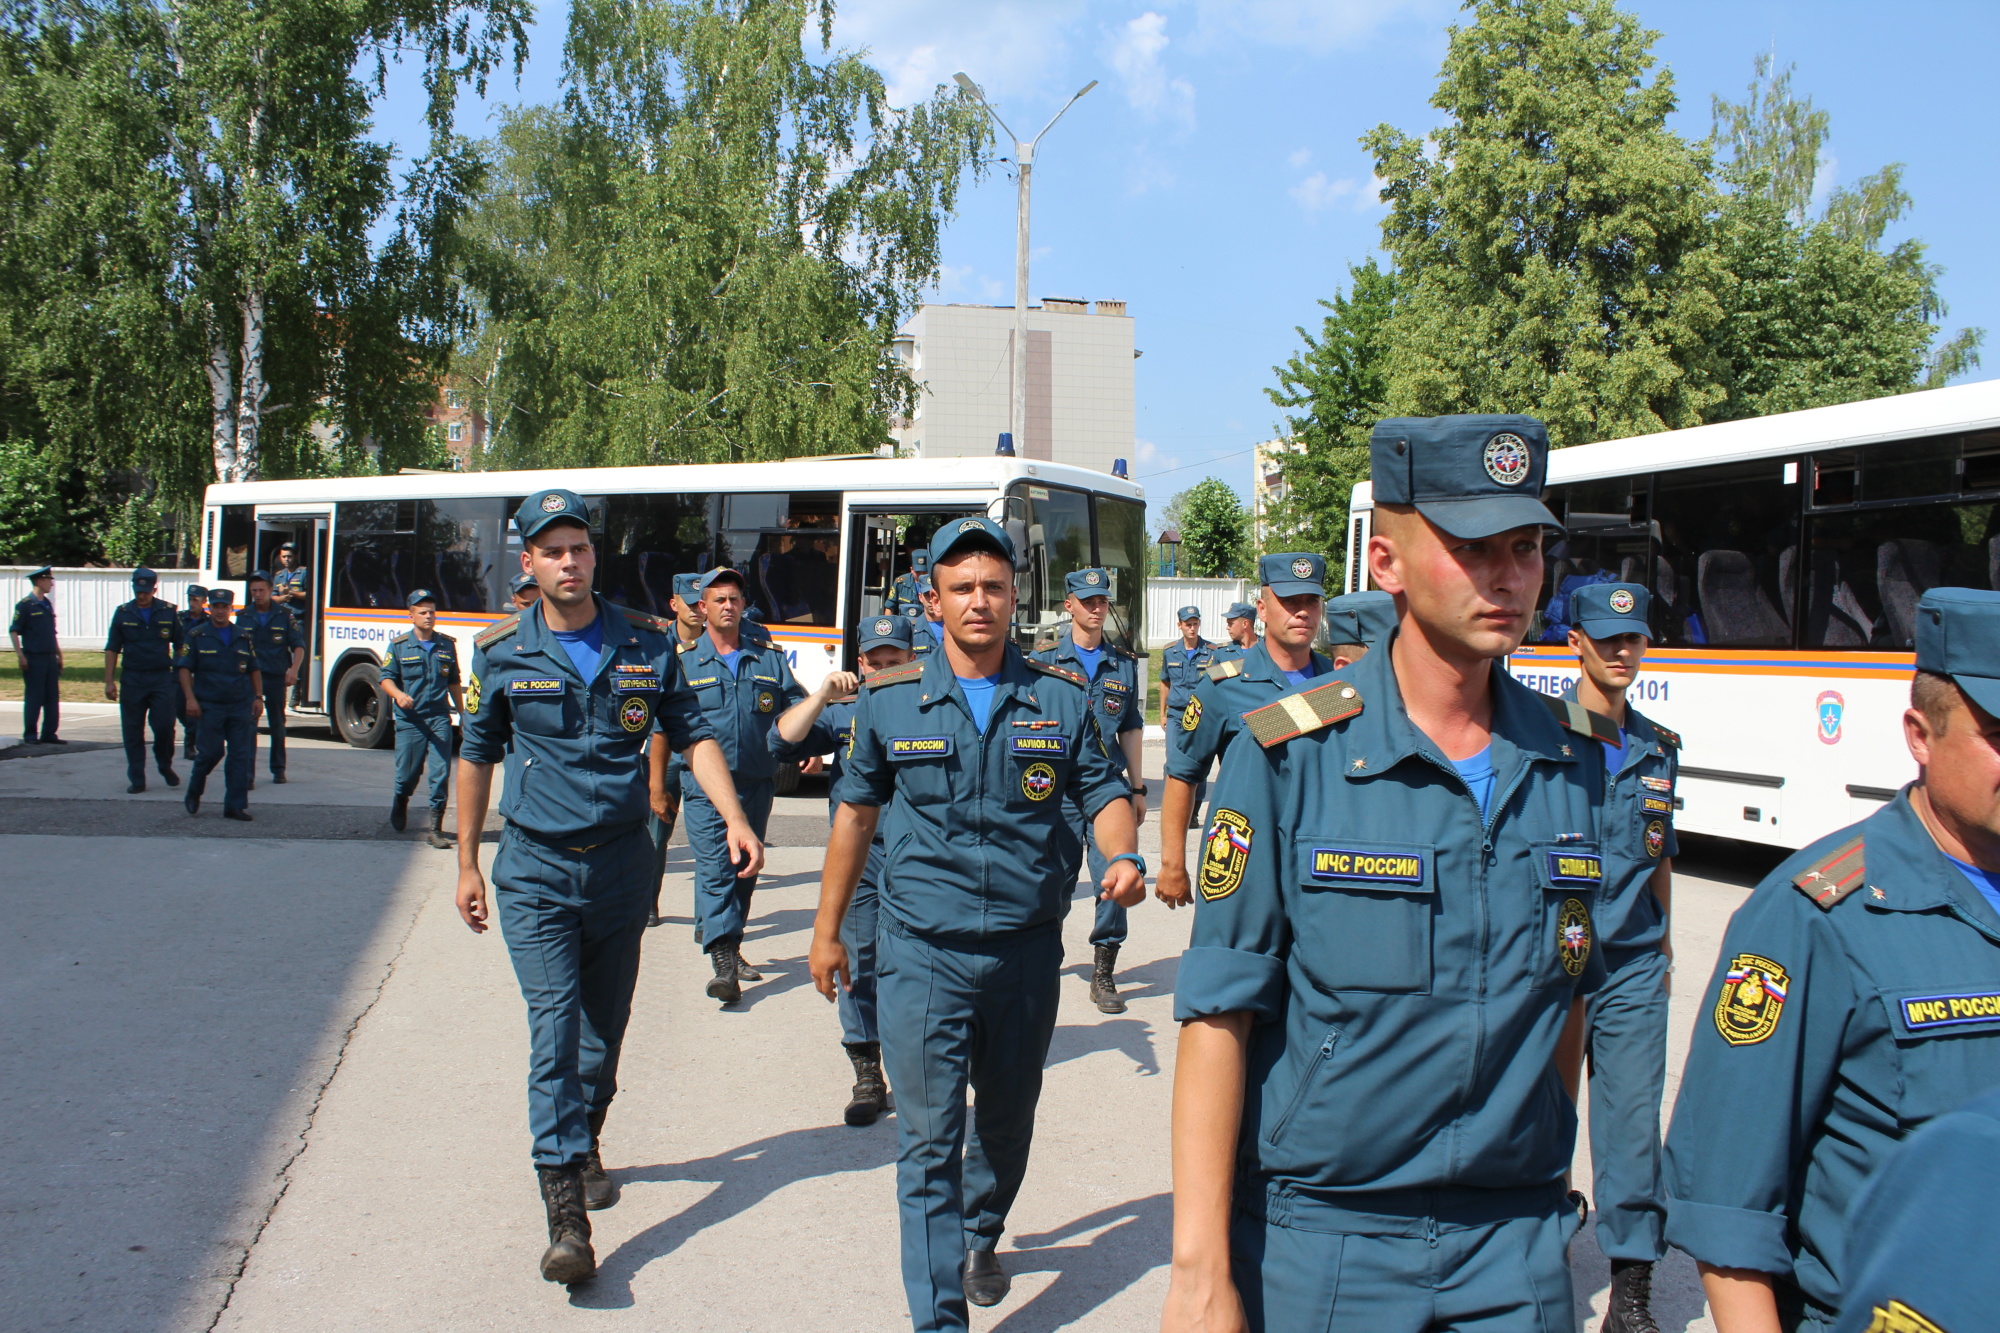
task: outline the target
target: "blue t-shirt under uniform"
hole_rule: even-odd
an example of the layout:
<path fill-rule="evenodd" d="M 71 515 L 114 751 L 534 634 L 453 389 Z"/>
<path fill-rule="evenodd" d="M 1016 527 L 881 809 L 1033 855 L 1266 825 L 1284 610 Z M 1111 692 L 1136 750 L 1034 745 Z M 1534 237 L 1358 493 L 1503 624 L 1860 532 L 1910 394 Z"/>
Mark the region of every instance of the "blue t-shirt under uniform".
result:
<path fill-rule="evenodd" d="M 419 648 L 428 653 L 434 651 L 438 645 L 438 640 L 435 636 L 430 639 L 415 638 L 414 641 Z"/>
<path fill-rule="evenodd" d="M 944 634 L 942 622 L 925 620 L 925 627 L 939 647 L 943 645 Z"/>
<path fill-rule="evenodd" d="M 717 654 L 733 677 L 738 676 L 740 672 L 739 668 L 743 650 L 740 648 L 734 651 L 722 652 Z"/>
<path fill-rule="evenodd" d="M 1619 731 L 1619 739 L 1616 747 L 1608 742 L 1601 742 L 1606 756 L 1607 772 L 1614 777 L 1620 772 L 1629 741 L 1626 730 L 1621 727 Z"/>
<path fill-rule="evenodd" d="M 997 687 L 1003 677 L 997 675 L 973 678 L 955 677 L 965 697 L 976 728 L 982 735 L 987 728 Z"/>
<path fill-rule="evenodd" d="M 1072 640 L 1071 648 L 1083 667 L 1087 679 L 1095 679 L 1098 667 L 1104 656 L 1104 650 L 1101 645 L 1094 649 L 1087 649 L 1077 645 Z"/>
<path fill-rule="evenodd" d="M 1303 684 L 1313 678 L 1310 668 L 1309 669 L 1294 671 L 1288 670 L 1283 673 L 1288 681 L 1294 685 Z"/>
<path fill-rule="evenodd" d="M 1489 746 L 1471 757 L 1453 762 L 1454 767 L 1478 803 L 1482 814 L 1482 819 L 1490 817 L 1490 803 L 1493 796 L 1496 782 L 1496 775 L 1491 763 Z"/>
<path fill-rule="evenodd" d="M 1973 864 L 1948 855 L 1947 858 L 1959 869 L 1978 892 L 1995 908 L 1996 912 L 2000 912 L 2000 872 L 1987 871 Z"/>
<path fill-rule="evenodd" d="M 574 631 L 553 630 L 555 637 L 585 682 L 594 680 L 603 655 L 604 636 L 601 615 L 582 630 Z"/>

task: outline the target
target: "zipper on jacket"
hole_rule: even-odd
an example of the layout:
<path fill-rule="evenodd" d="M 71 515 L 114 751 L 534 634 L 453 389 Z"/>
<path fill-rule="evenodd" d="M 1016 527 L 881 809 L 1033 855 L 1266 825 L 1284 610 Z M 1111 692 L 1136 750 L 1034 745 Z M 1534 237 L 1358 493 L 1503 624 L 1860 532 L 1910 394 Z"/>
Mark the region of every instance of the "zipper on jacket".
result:
<path fill-rule="evenodd" d="M 1319 1047 L 1312 1061 L 1303 1073 L 1290 1101 L 1281 1117 L 1273 1127 L 1269 1137 L 1274 1144 L 1287 1129 L 1299 1110 L 1325 1065 L 1332 1057 L 1340 1034 L 1337 1029 L 1328 1032 Z"/>

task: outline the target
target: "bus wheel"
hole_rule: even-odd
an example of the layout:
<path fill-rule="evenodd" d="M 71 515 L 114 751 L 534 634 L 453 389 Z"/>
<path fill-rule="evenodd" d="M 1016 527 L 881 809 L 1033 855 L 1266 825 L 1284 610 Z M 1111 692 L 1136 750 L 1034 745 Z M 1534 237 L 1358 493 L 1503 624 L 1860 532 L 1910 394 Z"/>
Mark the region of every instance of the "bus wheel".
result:
<path fill-rule="evenodd" d="M 364 749 L 383 748 L 393 743 L 393 722 L 380 686 L 380 672 L 374 664 L 360 663 L 351 667 L 341 675 L 334 692 L 333 722 L 342 739 L 352 746 Z"/>
<path fill-rule="evenodd" d="M 800 785 L 801 772 L 797 762 L 780 763 L 774 775 L 774 794 L 782 796 L 794 793 Z"/>

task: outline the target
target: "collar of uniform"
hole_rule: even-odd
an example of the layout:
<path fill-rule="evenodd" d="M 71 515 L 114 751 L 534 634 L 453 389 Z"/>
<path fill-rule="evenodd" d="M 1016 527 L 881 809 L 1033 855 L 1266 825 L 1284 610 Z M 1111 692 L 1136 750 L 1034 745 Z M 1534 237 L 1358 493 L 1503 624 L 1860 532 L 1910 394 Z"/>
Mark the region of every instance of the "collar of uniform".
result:
<path fill-rule="evenodd" d="M 723 654 L 716 647 L 713 639 L 705 628 L 685 655 L 693 660 L 693 665 L 700 665 L 709 662 L 720 662 Z M 753 656 L 762 650 L 763 645 L 744 634 L 739 633 L 739 656 Z"/>
<path fill-rule="evenodd" d="M 577 672 L 567 653 L 560 650 L 543 617 L 543 602 L 539 598 L 521 613 L 515 638 L 516 651 L 520 653 L 539 653 L 555 663 L 557 668 L 576 678 Z M 599 674 L 603 673 L 616 647 L 639 644 L 628 620 L 594 591 L 592 596 L 604 629 L 604 652 L 599 665 Z"/>
<path fill-rule="evenodd" d="M 1082 670 L 1083 664 L 1081 659 L 1077 654 L 1077 648 L 1073 636 L 1065 634 L 1059 641 L 1055 649 L 1052 665 L 1066 661 L 1074 664 L 1079 674 L 1090 674 Z M 1111 660 L 1120 655 L 1119 650 L 1106 638 L 1101 638 L 1098 650 L 1100 654 L 1100 663 Z"/>
<path fill-rule="evenodd" d="M 1283 670 L 1277 667 L 1264 640 L 1260 640 L 1240 658 L 1244 664 L 1240 673 L 1242 678 L 1263 681 L 1288 689 L 1292 688 L 1292 683 Z M 1333 674 L 1331 659 L 1315 651 L 1310 653 L 1310 661 L 1313 667 L 1313 680 Z M 1365 701 L 1369 696 L 1364 693 L 1362 697 Z"/>
<path fill-rule="evenodd" d="M 941 648 L 922 657 L 923 667 L 919 682 L 919 710 L 926 710 L 954 697 L 960 698 L 960 708 L 967 708 L 946 652 Z M 1018 648 L 1010 642 L 1006 644 L 999 681 L 994 698 L 994 710 L 1017 693 L 1029 693 L 1034 685 L 1034 676 Z"/>
<path fill-rule="evenodd" d="M 1355 757 L 1344 770 L 1349 779 L 1372 777 L 1413 756 L 1426 755 L 1449 767 L 1450 763 L 1441 750 L 1410 721 L 1393 668 L 1393 634 L 1340 675 L 1352 683 L 1368 706 L 1346 724 L 1346 747 Z M 1494 698 L 1491 764 L 1504 784 L 1513 769 L 1516 755 L 1529 762 L 1539 758 L 1559 763 L 1573 763 L 1583 739 L 1562 729 L 1533 691 L 1513 680 L 1500 658 L 1491 667 Z"/>
<path fill-rule="evenodd" d="M 1621 774 L 1637 765 L 1650 755 L 1665 756 L 1665 748 L 1650 720 L 1628 703 L 1624 728 L 1627 743 L 1619 770 Z"/>
<path fill-rule="evenodd" d="M 1870 910 L 1918 912 L 1946 907 L 1987 934 L 2000 939 L 1991 922 L 1992 908 L 1940 849 L 1910 802 L 1910 787 L 1905 787 L 1888 805 L 1861 823 L 1866 883 L 1860 899 Z"/>

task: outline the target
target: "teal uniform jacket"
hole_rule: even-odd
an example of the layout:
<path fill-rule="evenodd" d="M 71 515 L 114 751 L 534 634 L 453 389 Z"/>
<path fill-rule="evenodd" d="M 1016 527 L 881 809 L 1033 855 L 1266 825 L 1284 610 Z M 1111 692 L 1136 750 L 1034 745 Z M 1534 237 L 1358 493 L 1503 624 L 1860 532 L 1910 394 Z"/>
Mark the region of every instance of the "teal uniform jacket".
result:
<path fill-rule="evenodd" d="M 779 763 L 768 742 L 777 717 L 804 698 L 805 692 L 791 673 L 784 651 L 771 643 L 767 636 L 742 635 L 736 669 L 733 673 L 706 632 L 677 657 L 687 686 L 692 691 L 724 752 L 732 774 L 740 782 L 770 781 Z"/>
<path fill-rule="evenodd" d="M 884 606 L 884 613 L 892 615 L 905 615 L 915 619 L 924 617 L 922 601 L 918 593 L 914 575 L 907 572 L 896 577 Z"/>
<path fill-rule="evenodd" d="M 1603 947 L 1614 954 L 1658 947 L 1666 931 L 1665 915 L 1650 887 L 1650 879 L 1662 858 L 1679 854 L 1674 829 L 1674 803 L 1677 784 L 1679 737 L 1627 706 L 1626 746 L 1618 772 L 1606 774 L 1609 785 L 1604 832 L 1606 879 L 1595 916 Z"/>
<path fill-rule="evenodd" d="M 1054 647 L 1034 654 L 1035 660 L 1066 669 L 1087 680 L 1091 710 L 1107 754 L 1119 772 L 1125 772 L 1125 754 L 1117 739 L 1125 733 L 1144 727 L 1143 702 L 1138 696 L 1137 658 L 1104 640 L 1095 676 L 1086 671 L 1072 638 L 1066 633 Z"/>
<path fill-rule="evenodd" d="M 187 631 L 175 667 L 189 669 L 194 698 L 206 709 L 211 706 L 248 708 L 254 696 L 250 674 L 258 669 L 255 649 L 250 636 L 239 627 L 232 627 L 229 640 L 226 644 L 213 622 L 206 620 Z"/>
<path fill-rule="evenodd" d="M 650 813 L 647 771 L 642 752 L 649 733 L 662 732 L 676 752 L 714 734 L 682 680 L 669 621 L 611 604 L 593 594 L 604 628 L 604 653 L 594 678 L 585 682 L 546 625 L 541 601 L 477 635 L 462 718 L 461 757 L 476 764 L 505 763 L 506 792 L 499 812 L 511 823 L 543 839 L 578 837 L 595 846 L 641 825 Z"/>
<path fill-rule="evenodd" d="M 1245 654 L 1212 662 L 1196 685 L 1192 699 L 1175 715 L 1169 715 L 1165 776 L 1192 783 L 1206 779 L 1212 763 L 1227 751 L 1244 727 L 1244 715 L 1277 699 L 1310 686 L 1293 684 L 1272 660 L 1261 640 Z M 1312 678 L 1316 680 L 1333 672 L 1331 659 L 1315 652 L 1310 657 Z"/>
<path fill-rule="evenodd" d="M 300 567 L 289 570 L 280 569 L 272 575 L 273 597 L 282 598 L 293 593 L 303 594 L 310 599 L 310 581 L 308 569 Z M 303 617 L 309 609 L 309 601 L 295 603 L 283 600 L 281 604 L 295 616 Z"/>
<path fill-rule="evenodd" d="M 406 709 L 398 705 L 397 712 L 411 716 L 444 716 L 451 711 L 450 687 L 461 682 L 456 643 L 449 635 L 437 634 L 432 641 L 436 645 L 428 651 L 421 646 L 414 632 L 407 632 L 390 641 L 381 670 L 381 680 L 395 684 L 413 698 L 413 705 Z"/>
<path fill-rule="evenodd" d="M 1785 861 L 1754 890 L 1727 927 L 1715 975 L 1699 999 L 1695 1031 L 1666 1143 L 1667 1241 L 1702 1262 L 1780 1275 L 1826 1317 L 1843 1305 L 1847 1215 L 1865 1181 L 1916 1128 L 2000 1084 L 2000 916 L 1937 847 L 1911 805 L 1907 790 L 1874 816 L 1822 839 Z"/>
<path fill-rule="evenodd" d="M 874 675 L 864 683 L 838 790 L 841 802 L 887 808 L 882 835 L 888 849 L 881 887 L 883 910 L 907 930 L 929 937 L 987 939 L 1057 922 L 1067 910 L 1083 848 L 1063 815 L 1066 797 L 1093 819 L 1111 801 L 1128 796 L 1128 783 L 1111 763 L 1097 734 L 1083 681 L 1065 670 L 1030 661 L 1009 644 L 985 732 L 975 731 L 967 703 L 943 653 Z"/>
<path fill-rule="evenodd" d="M 248 606 L 239 609 L 234 620 L 237 631 L 250 637 L 255 649 L 260 670 L 267 679 L 267 686 L 282 682 L 282 677 L 291 667 L 293 650 L 304 648 L 304 640 L 297 619 L 291 611 L 274 603 L 271 611 L 261 613 Z"/>
<path fill-rule="evenodd" d="M 120 674 L 170 671 L 183 641 L 182 620 L 173 607 L 156 598 L 151 607 L 143 610 L 134 602 L 124 603 L 115 610 L 108 630 L 105 651 L 119 653 Z"/>
<path fill-rule="evenodd" d="M 31 594 L 17 603 L 10 624 L 10 633 L 20 635 L 22 652 L 54 654 L 59 651 L 55 612 L 51 601 L 38 594 Z"/>
<path fill-rule="evenodd" d="M 1175 721 L 1191 699 L 1199 680 L 1208 667 L 1216 660 L 1218 646 L 1201 639 L 1192 650 L 1178 639 L 1164 650 L 1162 656 L 1161 679 L 1166 691 L 1164 707 L 1167 716 Z"/>
<path fill-rule="evenodd" d="M 1305 1218 L 1313 1204 L 1366 1208 L 1382 1192 L 1488 1190 L 1555 1189 L 1571 1165 L 1577 1116 L 1554 1065 L 1555 1048 L 1575 996 L 1600 983 L 1603 973 L 1589 913 L 1602 873 L 1600 826 L 1605 788 L 1602 750 L 1495 663 L 1491 762 L 1497 778 L 1487 817 L 1444 754 L 1409 721 L 1388 653 L 1379 651 L 1298 698 L 1324 721 L 1303 732 L 1278 705 L 1261 710 L 1225 759 L 1194 884 L 1201 901 L 1177 975 L 1176 1020 L 1247 1011 L 1253 1019 L 1238 1163 L 1238 1203 L 1258 1216 Z M 1423 1203 L 1381 1210 L 1422 1213 Z"/>

